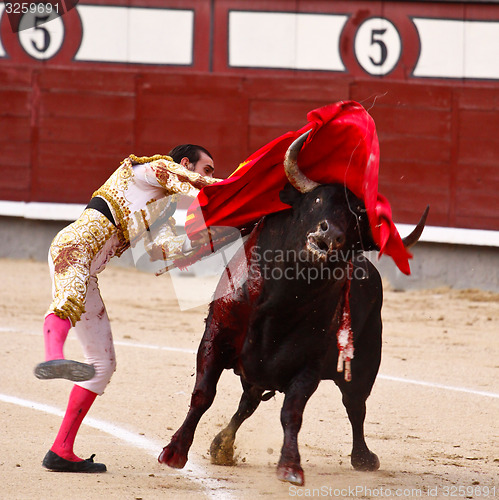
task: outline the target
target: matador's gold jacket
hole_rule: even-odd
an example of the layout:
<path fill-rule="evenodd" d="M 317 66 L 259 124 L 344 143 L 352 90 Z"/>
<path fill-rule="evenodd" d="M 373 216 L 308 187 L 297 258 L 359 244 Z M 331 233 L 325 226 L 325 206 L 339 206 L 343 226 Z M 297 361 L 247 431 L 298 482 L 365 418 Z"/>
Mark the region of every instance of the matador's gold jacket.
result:
<path fill-rule="evenodd" d="M 107 202 L 110 208 L 118 229 L 118 235 L 123 246 L 116 251 L 118 256 L 131 245 L 159 218 L 167 205 L 178 195 L 184 195 L 194 198 L 204 186 L 218 182 L 220 179 L 209 178 L 189 170 L 173 161 L 170 157 L 157 155 L 152 157 L 137 157 L 131 154 L 102 186 L 92 195 L 101 197 Z M 175 230 L 175 221 L 171 216 L 168 221 L 162 224 L 160 228 L 154 232 L 155 240 L 145 245 L 147 250 L 152 250 L 154 246 L 162 248 L 163 258 L 179 254 L 185 237 L 177 237 Z"/>
<path fill-rule="evenodd" d="M 48 312 L 63 318 L 69 318 L 74 326 L 84 312 L 90 276 L 94 275 L 104 268 L 108 260 L 115 255 L 119 255 L 142 238 L 145 249 L 152 259 L 172 260 L 182 254 L 182 247 L 186 236 L 177 236 L 174 219 L 164 215 L 173 196 L 183 194 L 194 198 L 202 188 L 219 180 L 199 175 L 174 162 L 171 158 L 159 156 L 138 158 L 131 154 L 92 197 L 101 197 L 108 205 L 115 223 L 99 209 L 87 207 L 76 221 L 60 231 L 53 240 L 49 251 L 53 280 L 53 299 Z"/>

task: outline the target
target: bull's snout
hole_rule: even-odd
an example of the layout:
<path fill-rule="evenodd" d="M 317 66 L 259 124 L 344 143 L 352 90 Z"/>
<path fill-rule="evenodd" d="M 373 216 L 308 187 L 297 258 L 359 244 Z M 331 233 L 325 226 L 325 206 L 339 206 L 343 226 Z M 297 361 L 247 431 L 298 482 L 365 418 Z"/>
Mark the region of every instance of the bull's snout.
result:
<path fill-rule="evenodd" d="M 319 230 L 323 233 L 324 239 L 329 242 L 329 249 L 337 249 L 341 248 L 344 244 L 346 239 L 344 232 L 334 225 L 329 223 L 326 219 L 319 224 Z"/>
<path fill-rule="evenodd" d="M 309 233 L 307 239 L 307 247 L 315 256 L 321 260 L 325 260 L 330 252 L 340 249 L 345 244 L 346 238 L 344 232 L 340 230 L 337 226 L 328 222 L 327 220 L 323 220 L 318 225 L 315 231 Z"/>

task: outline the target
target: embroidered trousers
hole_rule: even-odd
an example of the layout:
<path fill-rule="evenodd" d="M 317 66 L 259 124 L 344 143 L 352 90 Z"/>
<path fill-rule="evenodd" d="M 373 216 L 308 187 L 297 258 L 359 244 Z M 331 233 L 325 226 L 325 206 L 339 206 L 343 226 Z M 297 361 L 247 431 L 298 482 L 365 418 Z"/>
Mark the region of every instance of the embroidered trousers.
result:
<path fill-rule="evenodd" d="M 76 384 L 90 391 L 102 394 L 116 368 L 116 359 L 110 323 L 98 286 L 97 274 L 103 270 L 120 245 L 117 228 L 103 215 L 94 209 L 86 209 L 78 220 L 60 231 L 54 239 L 49 251 L 49 268 L 52 281 L 53 301 L 47 313 L 53 313 L 61 317 L 70 319 L 83 350 L 85 362 L 94 365 L 97 374 L 91 380 Z"/>

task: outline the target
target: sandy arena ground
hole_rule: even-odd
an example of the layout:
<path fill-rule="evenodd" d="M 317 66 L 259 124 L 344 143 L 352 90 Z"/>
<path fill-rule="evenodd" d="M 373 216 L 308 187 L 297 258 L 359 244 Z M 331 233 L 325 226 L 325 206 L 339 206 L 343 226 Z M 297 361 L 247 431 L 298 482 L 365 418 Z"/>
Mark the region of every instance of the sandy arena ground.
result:
<path fill-rule="evenodd" d="M 476 498 L 499 496 L 499 295 L 474 290 L 460 291 L 445 289 L 410 292 L 385 291 L 383 359 L 380 374 L 367 405 L 366 436 L 369 447 L 380 457 L 381 469 L 374 473 L 355 472 L 350 466 L 351 430 L 339 393 L 333 382 L 323 382 L 308 404 L 299 438 L 306 483 L 302 489 L 278 481 L 274 472 L 283 438 L 279 418 L 282 395 L 263 403 L 253 417 L 244 424 L 237 437 L 238 466 L 230 467 L 211 466 L 208 451 L 212 437 L 226 424 L 236 408 L 241 393 L 239 379 L 231 372 L 223 373 L 215 403 L 200 422 L 185 470 L 177 471 L 157 463 L 158 454 L 185 417 L 194 380 L 196 348 L 203 331 L 206 306 L 184 311 L 179 309 L 170 278 L 111 266 L 100 275 L 101 290 L 112 322 L 119 367 L 104 395 L 95 402 L 77 438 L 75 451 L 85 459 L 93 453 L 108 466 L 107 474 L 87 475 L 53 473 L 43 469 L 40 463 L 56 434 L 72 383 L 63 380 L 38 381 L 31 371 L 43 357 L 42 318 L 51 298 L 47 265 L 43 263 L 0 259 L 0 361 L 0 412 L 1 418 L 0 499 L 198 499 L 282 499 L 295 497 L 366 498 Z M 81 350 L 72 332 L 66 345 L 66 356 L 81 359 Z"/>

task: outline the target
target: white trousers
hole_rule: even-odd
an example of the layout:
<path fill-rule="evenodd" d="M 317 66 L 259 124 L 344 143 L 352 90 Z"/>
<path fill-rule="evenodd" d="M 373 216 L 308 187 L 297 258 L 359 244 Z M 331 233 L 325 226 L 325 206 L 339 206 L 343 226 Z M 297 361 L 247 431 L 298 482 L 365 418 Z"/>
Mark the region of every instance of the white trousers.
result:
<path fill-rule="evenodd" d="M 103 394 L 104 390 L 116 369 L 116 358 L 110 323 L 98 286 L 97 274 L 103 270 L 115 251 L 119 246 L 118 235 L 113 235 L 96 254 L 90 262 L 89 274 L 86 280 L 85 311 L 75 325 L 74 329 L 83 351 L 86 363 L 94 365 L 95 369 L 95 376 L 90 380 L 76 384 L 99 395 Z M 49 251 L 49 267 L 52 281 L 53 293 L 56 294 L 56 284 L 53 260 Z"/>

